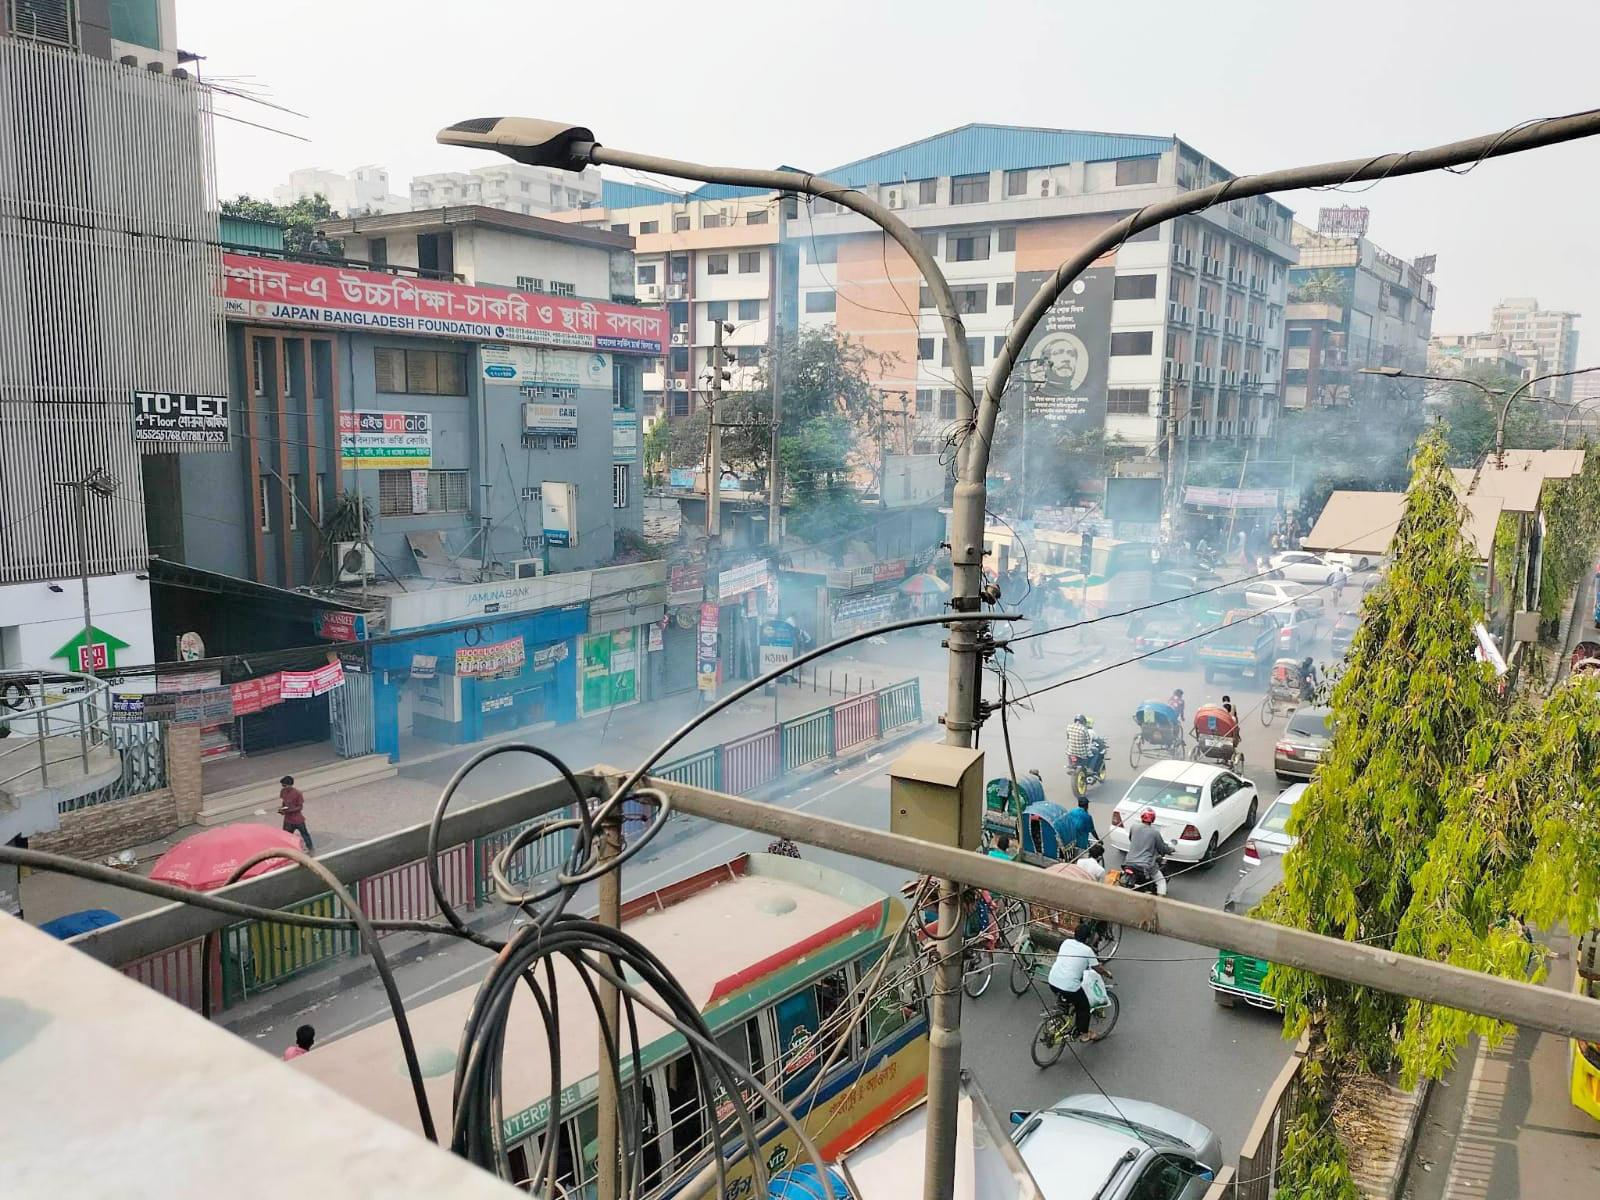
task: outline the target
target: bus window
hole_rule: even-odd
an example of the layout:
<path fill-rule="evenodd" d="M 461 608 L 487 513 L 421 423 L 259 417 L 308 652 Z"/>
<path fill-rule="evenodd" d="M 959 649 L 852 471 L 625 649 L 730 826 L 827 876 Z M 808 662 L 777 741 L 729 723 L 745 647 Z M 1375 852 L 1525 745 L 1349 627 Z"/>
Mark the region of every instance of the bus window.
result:
<path fill-rule="evenodd" d="M 518 1145 L 508 1150 L 508 1159 L 511 1167 L 513 1184 L 521 1190 L 531 1190 L 531 1182 L 527 1158 L 527 1152 L 524 1145 Z"/>
<path fill-rule="evenodd" d="M 754 1017 L 722 1031 L 716 1038 L 717 1046 L 743 1068 L 759 1076 L 764 1068 L 763 1050 L 759 1022 Z M 735 1108 L 719 1081 L 714 1086 L 716 1119 L 720 1125 L 735 1119 Z M 741 1095 L 753 1119 L 759 1122 L 764 1116 L 764 1105 L 755 1089 L 746 1084 L 741 1089 Z"/>
<path fill-rule="evenodd" d="M 563 1123 L 563 1146 L 570 1141 L 571 1161 L 577 1164 L 578 1174 L 576 1181 L 585 1195 L 589 1195 L 597 1174 L 598 1144 L 598 1108 L 592 1105 L 573 1118 Z M 568 1183 L 564 1176 L 560 1181 L 564 1186 Z"/>
<path fill-rule="evenodd" d="M 672 1154 L 673 1170 L 681 1170 L 697 1158 L 702 1146 L 703 1120 L 694 1061 L 686 1054 L 681 1054 L 665 1066 L 664 1073 Z"/>
<path fill-rule="evenodd" d="M 658 1104 L 660 1072 L 651 1072 L 645 1076 L 639 1089 L 628 1088 L 626 1092 L 631 1101 L 636 1100 L 639 1106 L 634 1118 L 639 1148 L 639 1157 L 636 1167 L 641 1177 L 642 1190 L 651 1191 L 661 1183 L 664 1151 L 661 1133 L 662 1126 Z"/>
<path fill-rule="evenodd" d="M 842 1035 L 841 1023 L 848 1018 L 840 1012 L 848 1006 L 851 991 L 848 967 L 843 967 L 819 979 L 815 985 L 819 1025 L 822 1037 L 818 1050 L 824 1061 L 832 1057 Z M 846 1061 L 859 1049 L 848 1042 L 839 1054 L 839 1061 Z"/>
<path fill-rule="evenodd" d="M 922 999 L 916 962 L 908 951 L 902 951 L 885 969 L 866 1004 L 864 1020 L 866 1049 L 870 1049 L 886 1040 L 905 1025 L 917 1011 Z M 876 951 L 858 962 L 862 978 L 869 977 L 882 951 Z"/>
<path fill-rule="evenodd" d="M 774 1007 L 777 1029 L 777 1036 L 785 1095 L 795 1095 L 810 1082 L 818 1065 L 815 1040 L 818 1022 L 815 988 L 809 986 L 778 1001 Z"/>

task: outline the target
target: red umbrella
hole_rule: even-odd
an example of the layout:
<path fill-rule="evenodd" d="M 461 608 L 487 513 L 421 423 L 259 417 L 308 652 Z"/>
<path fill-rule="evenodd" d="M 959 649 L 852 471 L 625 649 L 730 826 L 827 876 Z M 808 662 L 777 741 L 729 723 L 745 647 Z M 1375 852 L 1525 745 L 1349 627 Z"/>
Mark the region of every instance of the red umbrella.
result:
<path fill-rule="evenodd" d="M 275 848 L 302 849 L 301 839 L 295 834 L 263 824 L 241 823 L 209 829 L 185 839 L 167 852 L 158 860 L 150 874 L 151 879 L 175 884 L 196 891 L 210 891 L 224 886 L 238 865 L 260 851 Z M 252 867 L 243 878 L 249 878 L 294 864 L 285 858 L 265 860 Z"/>

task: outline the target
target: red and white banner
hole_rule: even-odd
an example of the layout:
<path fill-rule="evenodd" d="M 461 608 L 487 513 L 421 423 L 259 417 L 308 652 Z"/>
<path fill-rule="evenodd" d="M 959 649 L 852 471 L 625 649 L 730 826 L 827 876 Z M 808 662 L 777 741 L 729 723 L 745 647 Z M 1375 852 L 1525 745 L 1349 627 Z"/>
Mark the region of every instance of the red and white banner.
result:
<path fill-rule="evenodd" d="M 344 684 L 344 671 L 342 663 L 336 660 L 312 671 L 295 672 L 287 671 L 279 673 L 282 700 L 314 698 L 323 695 Z"/>
<path fill-rule="evenodd" d="M 455 675 L 460 676 L 475 676 L 482 677 L 520 673 L 526 661 L 525 643 L 521 635 L 501 642 L 485 645 L 457 647 L 455 654 Z"/>
<path fill-rule="evenodd" d="M 223 253 L 223 296 L 225 316 L 244 320 L 601 350 L 627 354 L 662 355 L 667 346 L 666 312 L 611 303 L 392 275 L 387 273 Z"/>

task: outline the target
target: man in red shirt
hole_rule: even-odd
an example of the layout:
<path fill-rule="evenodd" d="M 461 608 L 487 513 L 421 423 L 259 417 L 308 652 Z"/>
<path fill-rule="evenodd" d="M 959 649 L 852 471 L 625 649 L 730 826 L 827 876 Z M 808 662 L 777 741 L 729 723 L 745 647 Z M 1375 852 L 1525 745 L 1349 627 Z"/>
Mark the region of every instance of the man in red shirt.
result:
<path fill-rule="evenodd" d="M 315 1037 L 315 1031 L 313 1026 L 306 1024 L 298 1027 L 296 1034 L 296 1044 L 285 1050 L 282 1057 L 284 1061 L 292 1060 L 309 1052 L 313 1045 Z"/>
<path fill-rule="evenodd" d="M 305 801 L 303 794 L 294 785 L 294 777 L 286 775 L 280 779 L 280 807 L 278 811 L 283 817 L 283 830 L 298 834 L 308 854 L 313 852 L 313 842 L 304 818 L 303 810 Z"/>

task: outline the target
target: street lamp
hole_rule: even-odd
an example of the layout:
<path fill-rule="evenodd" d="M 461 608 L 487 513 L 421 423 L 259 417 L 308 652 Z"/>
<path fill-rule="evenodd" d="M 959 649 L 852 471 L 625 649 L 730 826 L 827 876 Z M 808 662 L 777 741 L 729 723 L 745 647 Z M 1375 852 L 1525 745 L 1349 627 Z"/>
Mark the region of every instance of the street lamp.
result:
<path fill-rule="evenodd" d="M 86 476 L 78 480 L 56 481 L 57 485 L 74 489 L 77 493 L 76 530 L 77 551 L 79 560 L 84 622 L 84 642 L 79 654 L 79 668 L 91 674 L 95 669 L 93 650 L 94 638 L 91 611 L 86 527 L 88 495 L 91 491 L 103 497 L 112 497 L 120 483 L 102 466 L 97 466 Z"/>
<path fill-rule="evenodd" d="M 588 166 L 615 166 L 654 174 L 825 198 L 868 218 L 905 250 L 926 281 L 945 330 L 959 406 L 958 421 L 971 432 L 961 440 L 948 540 L 952 559 L 952 608 L 958 613 L 980 614 L 985 504 L 985 471 L 997 397 L 986 400 L 987 413 L 976 408 L 964 325 L 945 276 L 917 234 L 894 213 L 859 191 L 811 173 L 720 167 L 603 147 L 586 126 L 521 117 L 484 117 L 461 121 L 439 132 L 436 139 L 443 144 L 493 150 L 523 164 L 580 172 Z M 954 1137 L 959 1100 L 961 959 L 957 941 L 962 923 L 959 886 L 943 879 L 939 891 L 940 928 L 951 931 L 940 958 L 939 978 L 934 990 L 928 1088 L 928 1125 L 924 1193 L 928 1197 L 948 1196 L 955 1183 Z M 949 625 L 945 744 L 972 747 L 978 725 L 978 622 Z M 614 1195 L 616 1148 L 612 1143 L 617 1102 L 605 1087 L 601 1112 L 600 1195 Z M 606 1019 L 614 1030 L 614 1004 L 609 1007 Z M 603 1066 L 600 1075 L 603 1085 L 611 1076 Z"/>

